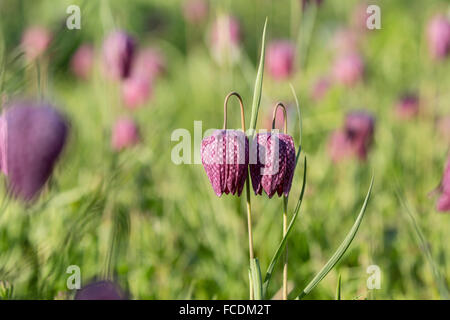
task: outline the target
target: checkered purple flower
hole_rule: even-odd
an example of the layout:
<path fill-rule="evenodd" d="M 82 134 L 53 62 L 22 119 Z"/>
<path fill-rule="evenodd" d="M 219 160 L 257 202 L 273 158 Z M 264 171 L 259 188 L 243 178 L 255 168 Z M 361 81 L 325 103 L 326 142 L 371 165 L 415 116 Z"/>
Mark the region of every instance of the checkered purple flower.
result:
<path fill-rule="evenodd" d="M 286 134 L 271 132 L 265 133 L 258 133 L 255 137 L 252 144 L 250 156 L 250 172 L 253 188 L 256 194 L 262 195 L 263 189 L 270 198 L 276 193 L 280 196 L 283 194 L 287 197 L 291 188 L 296 162 L 295 148 L 293 138 Z"/>
<path fill-rule="evenodd" d="M 212 135 L 203 139 L 201 149 L 202 163 L 204 167 L 216 195 L 220 197 L 222 193 L 229 194 L 236 194 L 240 197 L 247 177 L 247 171 L 249 160 L 249 144 L 248 139 L 244 132 L 235 130 L 216 130 Z"/>

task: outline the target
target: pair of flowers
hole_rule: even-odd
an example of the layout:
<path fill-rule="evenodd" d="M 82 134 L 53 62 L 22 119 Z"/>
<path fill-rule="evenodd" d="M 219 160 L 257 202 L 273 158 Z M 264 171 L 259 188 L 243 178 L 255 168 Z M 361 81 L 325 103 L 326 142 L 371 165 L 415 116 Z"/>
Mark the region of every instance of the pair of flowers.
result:
<path fill-rule="evenodd" d="M 208 177 L 217 196 L 231 193 L 240 196 L 247 178 L 249 167 L 252 184 L 255 194 L 261 195 L 263 189 L 270 198 L 275 194 L 288 196 L 292 183 L 296 161 L 296 156 L 293 138 L 287 134 L 287 124 L 286 109 L 282 103 L 278 103 L 274 110 L 272 131 L 268 132 L 258 133 L 254 136 L 251 148 L 249 146 L 249 140 L 245 133 L 245 125 L 243 103 L 239 94 L 233 92 L 226 96 L 224 107 L 224 122 L 223 129 L 214 131 L 212 135 L 205 138 L 202 142 L 201 152 L 202 162 Z M 240 100 L 242 131 L 226 129 L 227 115 L 227 103 L 229 98 L 234 95 Z M 284 114 L 284 133 L 280 133 L 274 129 L 276 112 L 279 107 L 283 108 Z"/>

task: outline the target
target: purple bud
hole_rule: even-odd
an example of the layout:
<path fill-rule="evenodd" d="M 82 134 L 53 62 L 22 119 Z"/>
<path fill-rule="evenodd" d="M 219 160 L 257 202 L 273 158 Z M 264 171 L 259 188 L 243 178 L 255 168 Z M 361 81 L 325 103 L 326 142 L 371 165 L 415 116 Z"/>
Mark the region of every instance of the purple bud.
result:
<path fill-rule="evenodd" d="M 80 46 L 74 54 L 71 60 L 70 66 L 73 73 L 78 77 L 82 79 L 87 79 L 91 73 L 93 67 L 94 61 L 94 50 L 92 46 L 88 44 L 83 44 L 85 45 Z"/>
<path fill-rule="evenodd" d="M 183 6 L 183 14 L 185 18 L 189 23 L 194 24 L 199 24 L 205 20 L 208 14 L 209 8 L 208 2 L 204 0 L 186 0 Z"/>
<path fill-rule="evenodd" d="M 216 130 L 212 135 L 203 139 L 201 150 L 202 163 L 216 195 L 220 197 L 222 193 L 229 194 L 236 194 L 240 196 L 246 180 L 249 160 L 249 144 L 248 139 L 244 132 L 235 130 Z"/>
<path fill-rule="evenodd" d="M 9 188 L 12 194 L 26 201 L 31 201 L 36 197 L 50 176 L 54 166 L 64 146 L 68 132 L 68 127 L 65 120 L 54 108 L 47 104 L 38 102 L 12 102 L 0 118 L 1 158 L 1 169 L 8 176 Z"/>
<path fill-rule="evenodd" d="M 95 282 L 88 285 L 78 290 L 75 296 L 75 300 L 126 300 L 126 295 L 122 291 L 118 285 L 113 282 L 109 281 L 98 281 L 100 282 Z"/>
<path fill-rule="evenodd" d="M 365 160 L 370 146 L 373 140 L 374 129 L 375 121 L 373 116 L 363 111 L 355 111 L 348 114 L 346 118 L 345 127 L 345 131 L 347 139 L 353 151 L 360 160 Z"/>
<path fill-rule="evenodd" d="M 136 124 L 132 119 L 124 117 L 117 120 L 113 128 L 111 145 L 114 150 L 119 151 L 126 148 L 136 145 L 140 141 L 140 137 L 138 128 Z"/>
<path fill-rule="evenodd" d="M 26 29 L 23 35 L 21 44 L 26 56 L 28 60 L 33 60 L 44 53 L 49 46 L 52 39 L 52 34 L 48 30 L 43 27 L 37 26 Z"/>
<path fill-rule="evenodd" d="M 442 192 L 438 200 L 437 205 L 437 210 L 441 212 L 448 211 L 450 211 L 450 156 L 447 160 L 446 166 L 444 170 L 443 176 L 439 189 Z"/>
<path fill-rule="evenodd" d="M 166 63 L 164 57 L 158 50 L 151 48 L 146 48 L 140 51 L 139 51 L 133 64 L 131 76 L 137 76 L 146 78 L 152 80 L 164 72 L 166 67 Z"/>
<path fill-rule="evenodd" d="M 122 86 L 122 90 L 123 100 L 126 107 L 130 109 L 135 109 L 145 104 L 151 95 L 152 91 L 152 87 L 151 82 L 148 78 L 137 75 L 132 75 L 132 76 L 124 80 Z"/>
<path fill-rule="evenodd" d="M 291 76 L 294 70 L 295 54 L 295 45 L 289 41 L 285 40 L 278 40 L 269 44 L 267 51 L 266 61 L 269 73 L 274 79 L 279 80 L 285 79 Z"/>
<path fill-rule="evenodd" d="M 252 184 L 255 194 L 261 195 L 263 189 L 270 199 L 276 192 L 280 197 L 283 193 L 287 197 L 291 188 L 295 167 L 295 147 L 292 137 L 286 134 L 270 132 L 266 133 L 260 133 L 256 135 L 253 141 L 251 149 L 250 174 L 252 180 Z"/>
<path fill-rule="evenodd" d="M 406 119 L 410 119 L 418 115 L 419 109 L 419 99 L 417 95 L 413 94 L 406 94 L 399 100 L 396 106 L 396 110 L 397 114 L 400 118 Z"/>
<path fill-rule="evenodd" d="M 427 29 L 427 38 L 428 42 L 429 50 L 433 58 L 437 60 L 442 60 L 450 54 L 450 22 L 445 16 L 438 14 L 433 17 L 429 23 Z"/>
<path fill-rule="evenodd" d="M 359 54 L 355 53 L 351 53 L 340 56 L 335 62 L 333 71 L 335 79 L 339 82 L 347 86 L 352 86 L 362 79 L 364 71 L 364 64 L 363 60 Z"/>
<path fill-rule="evenodd" d="M 108 35 L 103 44 L 103 52 L 104 66 L 106 74 L 115 80 L 127 78 L 130 73 L 135 50 L 135 43 L 132 37 L 122 31 L 114 31 Z"/>

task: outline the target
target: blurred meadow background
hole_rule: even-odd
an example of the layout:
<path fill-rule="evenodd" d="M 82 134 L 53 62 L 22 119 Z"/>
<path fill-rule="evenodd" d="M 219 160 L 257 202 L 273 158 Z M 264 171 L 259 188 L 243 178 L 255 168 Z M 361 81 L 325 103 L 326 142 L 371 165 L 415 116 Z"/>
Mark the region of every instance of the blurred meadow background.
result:
<path fill-rule="evenodd" d="M 302 289 L 333 254 L 353 224 L 373 175 L 375 180 L 371 201 L 357 235 L 343 259 L 305 299 L 334 299 L 338 276 L 342 276 L 342 299 L 445 299 L 450 282 L 449 215 L 436 210 L 437 194 L 428 195 L 439 186 L 444 169 L 450 140 L 450 59 L 436 58 L 430 50 L 427 29 L 434 16 L 449 17 L 450 2 L 437 0 L 358 1 L 239 0 L 217 1 L 146 0 L 52 1 L 0 0 L 0 103 L 4 105 L 18 97 L 47 100 L 65 115 L 71 128 L 65 148 L 51 178 L 36 201 L 28 205 L 7 195 L 6 176 L 2 175 L 0 225 L 0 294 L 9 299 L 71 299 L 75 293 L 66 287 L 68 265 L 80 266 L 83 286 L 98 279 L 112 279 L 133 299 L 248 299 L 248 252 L 245 197 L 215 196 L 202 165 L 193 163 L 203 136 L 194 136 L 194 121 L 202 121 L 202 131 L 223 126 L 223 99 L 231 91 L 237 91 L 243 98 L 248 126 L 264 21 L 268 17 L 266 59 L 270 45 L 281 39 L 294 48 L 293 60 L 285 75 L 265 68 L 262 98 L 257 127 L 268 129 L 274 104 L 282 100 L 288 107 L 288 128 L 298 148 L 299 127 L 290 82 L 298 95 L 303 119 L 302 156 L 308 156 L 307 186 L 302 209 L 289 239 L 289 285 Z M 149 52 L 156 70 L 145 83 L 110 80 L 104 73 L 104 39 L 117 28 L 126 32 L 136 43 L 136 52 Z M 264 272 L 282 236 L 282 199 L 252 195 L 255 252 Z M 363 110 L 374 117 L 373 143 L 365 156 L 334 157 L 329 142 L 336 129 L 343 128 L 348 111 Z M 50 34 L 50 39 L 39 57 L 27 57 L 23 38 L 27 30 L 38 27 Z M 181 127 L 191 132 L 189 164 L 174 164 L 171 154 L 179 141 L 172 141 L 172 132 Z M 126 119 L 137 126 L 139 132 L 122 145 L 113 139 L 117 119 Z M 237 30 L 223 46 L 213 31 L 222 17 L 232 17 Z M 370 3 L 381 7 L 381 29 L 369 30 L 365 25 L 365 10 Z M 81 30 L 66 28 L 67 6 L 74 4 L 81 8 Z M 377 264 L 381 272 L 381 288 L 375 291 L 367 289 L 368 266 Z M 294 177 L 290 213 L 300 191 L 304 160 L 300 161 Z M 238 104 L 230 99 L 228 127 L 240 128 Z M 277 265 L 269 294 L 274 297 L 281 286 L 281 263 Z M 411 113 L 401 111 L 405 96 L 412 97 L 416 108 Z M 338 68 L 340 56 L 357 55 L 359 63 L 344 62 L 343 71 Z M 73 62 L 78 49 L 86 44 L 86 62 Z"/>

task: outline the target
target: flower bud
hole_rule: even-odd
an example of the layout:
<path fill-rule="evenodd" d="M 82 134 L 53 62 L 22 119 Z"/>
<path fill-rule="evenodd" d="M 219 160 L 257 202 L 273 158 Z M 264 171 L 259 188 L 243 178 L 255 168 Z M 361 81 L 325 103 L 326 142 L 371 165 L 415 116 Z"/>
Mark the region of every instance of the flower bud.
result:
<path fill-rule="evenodd" d="M 76 76 L 82 79 L 87 79 L 90 75 L 93 67 L 94 61 L 94 50 L 92 46 L 88 44 L 84 44 L 78 48 L 72 57 L 70 64 L 71 70 Z"/>
<path fill-rule="evenodd" d="M 364 71 L 364 64 L 363 60 L 359 54 L 355 53 L 348 53 L 340 56 L 335 62 L 333 70 L 334 76 L 337 81 L 349 87 L 353 86 L 362 79 Z"/>
<path fill-rule="evenodd" d="M 48 30 L 43 27 L 37 26 L 26 29 L 22 37 L 21 45 L 25 53 L 27 60 L 31 61 L 35 59 L 46 51 L 50 44 L 52 39 L 52 35 Z"/>
<path fill-rule="evenodd" d="M 140 137 L 138 128 L 136 124 L 132 119 L 125 117 L 118 119 L 115 124 L 113 128 L 112 139 L 112 148 L 117 151 L 134 146 L 140 141 Z"/>
<path fill-rule="evenodd" d="M 266 61 L 269 73 L 274 79 L 278 80 L 282 80 L 290 77 L 294 71 L 295 53 L 295 45 L 289 41 L 285 40 L 278 40 L 269 44 L 267 51 Z"/>
<path fill-rule="evenodd" d="M 128 77 L 130 73 L 135 50 L 135 43 L 131 36 L 122 31 L 114 31 L 108 35 L 103 44 L 103 50 L 104 70 L 108 76 L 115 80 L 123 79 Z"/>
<path fill-rule="evenodd" d="M 450 53 L 450 22 L 445 16 L 437 14 L 430 21 L 427 28 L 427 35 L 428 45 L 430 53 L 435 60 L 441 60 L 447 57 Z"/>

